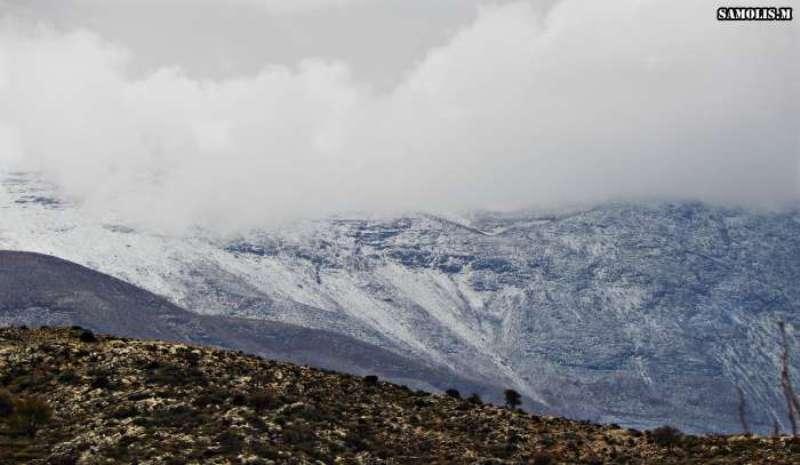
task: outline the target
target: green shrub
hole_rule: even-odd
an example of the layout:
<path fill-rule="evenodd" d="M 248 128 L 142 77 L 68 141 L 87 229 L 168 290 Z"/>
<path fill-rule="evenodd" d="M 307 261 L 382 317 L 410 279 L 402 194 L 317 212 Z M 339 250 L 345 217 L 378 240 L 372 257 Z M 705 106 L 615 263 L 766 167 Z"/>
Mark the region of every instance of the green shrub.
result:
<path fill-rule="evenodd" d="M 271 393 L 264 391 L 259 391 L 250 395 L 247 401 L 249 406 L 258 412 L 262 412 L 268 410 L 273 410 L 281 405 L 281 402 Z"/>
<path fill-rule="evenodd" d="M 295 423 L 289 424 L 283 427 L 281 434 L 287 443 L 299 448 L 308 448 L 309 445 L 317 440 L 317 438 L 312 427 L 304 423 Z"/>
<path fill-rule="evenodd" d="M 152 370 L 147 377 L 148 383 L 170 386 L 203 385 L 207 382 L 206 378 L 202 371 L 194 367 L 183 368 L 176 365 L 166 363 L 162 364 L 155 363 L 148 366 L 148 369 Z"/>
<path fill-rule="evenodd" d="M 592 454 L 583 458 L 582 463 L 586 465 L 602 465 L 604 464 L 604 460 L 600 457 L 596 455 Z"/>
<path fill-rule="evenodd" d="M 537 452 L 533 457 L 531 461 L 532 465 L 549 465 L 553 463 L 553 459 L 552 455 L 546 452 Z"/>
<path fill-rule="evenodd" d="M 14 403 L 13 399 L 9 393 L 5 391 L 0 391 L 0 418 L 10 416 L 14 411 Z"/>
<path fill-rule="evenodd" d="M 247 404 L 248 402 L 248 398 L 246 394 L 242 392 L 234 392 L 231 397 L 231 401 L 233 405 L 238 406 L 243 406 Z"/>
<path fill-rule="evenodd" d="M 167 408 L 153 411 L 146 424 L 152 427 L 191 427 L 203 420 L 197 411 L 185 405 L 178 405 Z"/>
<path fill-rule="evenodd" d="M 90 387 L 93 389 L 99 389 L 112 390 L 113 385 L 109 377 L 103 374 L 100 374 L 91 380 Z"/>
<path fill-rule="evenodd" d="M 47 465 L 77 465 L 78 461 L 78 455 L 74 452 L 68 452 L 70 451 L 51 456 L 47 460 Z"/>
<path fill-rule="evenodd" d="M 201 393 L 194 399 L 193 404 L 196 407 L 202 408 L 211 405 L 223 405 L 229 397 L 229 392 L 223 389 L 217 388 L 211 388 Z"/>
<path fill-rule="evenodd" d="M 11 418 L 10 422 L 12 429 L 20 433 L 30 436 L 34 436 L 37 431 L 43 426 L 48 423 L 52 416 L 52 410 L 46 402 L 35 398 L 17 400 L 14 404 L 14 413 Z"/>
<path fill-rule="evenodd" d="M 662 426 L 651 431 L 650 436 L 653 442 L 657 445 L 664 447 L 671 447 L 679 443 L 682 437 L 682 433 L 677 428 L 670 426 Z"/>
<path fill-rule="evenodd" d="M 58 382 L 62 384 L 68 385 L 72 385 L 76 384 L 81 379 L 75 372 L 71 370 L 67 370 L 60 373 L 57 377 Z"/>
<path fill-rule="evenodd" d="M 446 395 L 452 398 L 458 399 L 462 399 L 459 391 L 455 389 L 451 388 L 452 389 L 447 389 L 445 392 Z"/>
<path fill-rule="evenodd" d="M 244 441 L 240 435 L 232 431 L 226 431 L 217 436 L 216 440 L 219 445 L 219 453 L 226 455 L 238 455 L 242 450 L 244 445 Z"/>
<path fill-rule="evenodd" d="M 116 419 L 122 419 L 135 417 L 140 414 L 138 410 L 135 406 L 129 405 L 123 405 L 113 410 L 110 416 Z"/>
<path fill-rule="evenodd" d="M 82 329 L 79 333 L 78 337 L 81 342 L 88 343 L 93 343 L 98 342 L 98 340 L 94 333 L 90 330 Z"/>
<path fill-rule="evenodd" d="M 357 453 L 363 451 L 368 450 L 370 446 L 369 442 L 365 441 L 361 436 L 361 435 L 354 432 L 348 432 L 344 439 L 344 443 L 345 447 Z"/>
<path fill-rule="evenodd" d="M 513 409 L 521 405 L 521 395 L 516 391 L 512 389 L 508 389 L 504 391 L 505 396 L 505 400 L 506 404 L 509 408 Z"/>

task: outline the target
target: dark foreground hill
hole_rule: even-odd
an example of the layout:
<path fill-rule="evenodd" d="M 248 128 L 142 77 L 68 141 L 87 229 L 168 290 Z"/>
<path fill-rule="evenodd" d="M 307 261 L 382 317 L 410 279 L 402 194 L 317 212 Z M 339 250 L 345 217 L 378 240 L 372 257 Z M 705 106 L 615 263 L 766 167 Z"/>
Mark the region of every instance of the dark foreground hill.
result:
<path fill-rule="evenodd" d="M 0 329 L 0 403 L 0 464 L 285 464 L 709 464 L 800 464 L 800 441 L 786 438 L 700 437 L 647 433 L 533 415 L 446 396 L 437 396 L 366 378 L 321 371 L 221 350 L 171 343 L 100 337 L 81 329 Z"/>
<path fill-rule="evenodd" d="M 144 339 L 155 339 L 215 346 L 242 351 L 270 358 L 357 374 L 374 374 L 406 384 L 431 390 L 443 390 L 453 387 L 472 392 L 502 392 L 502 387 L 466 379 L 446 367 L 433 365 L 406 357 L 380 347 L 338 333 L 280 322 L 194 313 L 173 304 L 161 297 L 113 277 L 56 257 L 33 253 L 12 251 L 0 251 L 0 326 L 18 325 L 35 326 L 66 326 L 77 325 L 107 334 Z"/>

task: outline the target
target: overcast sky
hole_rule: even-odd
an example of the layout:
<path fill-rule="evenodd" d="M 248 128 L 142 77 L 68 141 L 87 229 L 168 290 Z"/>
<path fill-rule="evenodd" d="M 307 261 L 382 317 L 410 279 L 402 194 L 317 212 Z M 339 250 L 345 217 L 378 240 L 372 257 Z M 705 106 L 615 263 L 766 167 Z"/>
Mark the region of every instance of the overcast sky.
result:
<path fill-rule="evenodd" d="M 795 204 L 800 196 L 800 53 L 797 20 L 790 23 L 718 23 L 715 18 L 716 2 L 655 0 L 500 2 L 463 0 L 0 0 L 0 169 L 39 169 L 88 208 L 119 210 L 131 220 L 178 228 L 195 223 L 250 227 L 291 218 L 358 210 L 380 212 L 485 208 L 555 207 L 620 199 L 688 198 L 717 203 L 774 207 Z"/>

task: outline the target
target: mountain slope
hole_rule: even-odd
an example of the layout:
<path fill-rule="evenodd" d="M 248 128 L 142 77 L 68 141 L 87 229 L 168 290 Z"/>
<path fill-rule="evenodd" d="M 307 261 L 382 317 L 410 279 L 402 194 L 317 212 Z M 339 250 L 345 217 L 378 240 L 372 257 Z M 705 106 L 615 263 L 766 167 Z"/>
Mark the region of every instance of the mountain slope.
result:
<path fill-rule="evenodd" d="M 600 464 L 604 463 L 649 464 L 727 464 L 768 463 L 778 465 L 796 463 L 800 442 L 787 438 L 709 437 L 674 437 L 663 434 L 651 434 L 527 414 L 458 399 L 416 392 L 394 385 L 211 349 L 150 341 L 80 338 L 82 332 L 65 329 L 20 330 L 0 328 L 0 388 L 7 389 L 18 412 L 0 411 L 0 465 L 124 463 L 179 464 L 317 464 L 321 463 L 368 464 Z M 36 423 L 14 421 L 26 417 L 20 400 L 38 399 L 39 412 L 50 407 L 54 412 L 49 420 L 42 414 Z"/>
<path fill-rule="evenodd" d="M 210 315 L 200 315 L 184 310 L 153 294 L 114 278 L 54 257 L 24 252 L 0 251 L 0 326 L 13 325 L 76 325 L 119 336 L 176 341 L 212 345 L 240 350 L 273 358 L 360 374 L 374 374 L 430 389 L 444 389 L 453 387 L 480 392 L 491 388 L 461 378 L 443 368 L 408 359 L 383 349 L 339 334 L 277 322 Z"/>
<path fill-rule="evenodd" d="M 480 383 L 510 386 L 561 414 L 642 427 L 671 423 L 692 431 L 738 431 L 737 386 L 743 389 L 751 422 L 757 431 L 771 431 L 774 417 L 788 430 L 778 376 L 779 344 L 777 321 L 786 321 L 790 329 L 800 327 L 800 216 L 796 213 L 757 212 L 692 203 L 613 204 L 567 212 L 475 213 L 461 217 L 410 215 L 397 218 L 343 217 L 304 222 L 230 237 L 201 229 L 170 235 L 125 222 L 106 211 L 102 217 L 60 199 L 57 192 L 26 173 L 6 178 L 0 193 L 0 246 L 55 254 L 136 284 L 195 312 L 247 317 L 329 331 L 447 369 Z M 793 357 L 793 373 L 800 373 L 800 357 Z"/>

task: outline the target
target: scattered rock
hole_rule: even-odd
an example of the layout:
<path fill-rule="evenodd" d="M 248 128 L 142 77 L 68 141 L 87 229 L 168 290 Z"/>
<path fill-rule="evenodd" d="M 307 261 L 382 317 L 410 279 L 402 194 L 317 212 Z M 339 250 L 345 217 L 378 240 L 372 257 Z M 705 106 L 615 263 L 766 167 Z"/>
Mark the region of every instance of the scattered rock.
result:
<path fill-rule="evenodd" d="M 731 463 L 797 464 L 800 444 L 788 439 L 751 436 L 692 437 L 663 427 L 648 433 L 649 440 L 636 431 L 550 417 L 537 417 L 518 411 L 442 395 L 421 394 L 390 383 L 379 383 L 376 376 L 361 378 L 303 367 L 215 349 L 158 342 L 116 339 L 92 334 L 91 348 L 87 350 L 81 329 L 36 329 L 0 328 L 0 465 L 91 465 L 104 463 L 177 464 L 287 464 L 300 465 L 323 464 L 491 464 L 495 465 L 624 464 L 633 465 Z M 29 417 L 27 434 L 18 434 L 17 405 Z"/>

